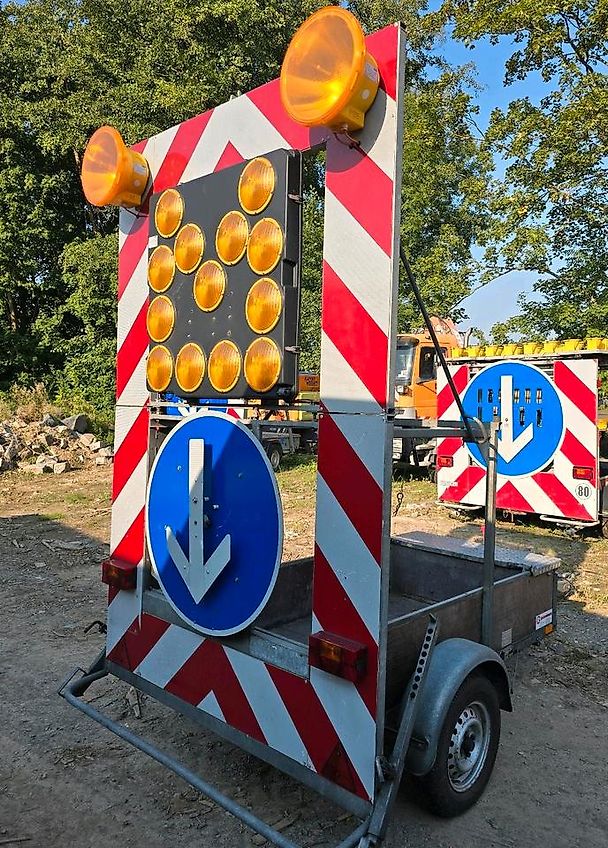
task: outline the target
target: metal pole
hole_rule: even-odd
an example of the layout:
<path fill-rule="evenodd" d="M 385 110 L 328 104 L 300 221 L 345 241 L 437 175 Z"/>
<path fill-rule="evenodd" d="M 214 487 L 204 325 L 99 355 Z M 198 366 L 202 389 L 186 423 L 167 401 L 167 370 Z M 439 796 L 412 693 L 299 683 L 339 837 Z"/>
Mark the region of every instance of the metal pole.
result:
<path fill-rule="evenodd" d="M 448 367 L 444 353 L 440 346 L 428 312 L 423 300 L 417 283 L 408 260 L 402 243 L 400 243 L 400 257 L 416 300 L 434 345 L 436 353 L 439 359 L 447 381 L 463 421 L 467 434 L 467 440 L 471 442 L 477 442 L 470 423 L 469 417 L 465 412 L 461 399 L 459 395 Z"/>
<path fill-rule="evenodd" d="M 499 424 L 495 418 L 490 425 L 490 435 L 485 447 L 486 469 L 486 490 L 484 538 L 482 613 L 482 643 L 492 648 L 493 628 L 493 605 L 495 554 L 496 524 L 497 457 L 497 436 Z"/>

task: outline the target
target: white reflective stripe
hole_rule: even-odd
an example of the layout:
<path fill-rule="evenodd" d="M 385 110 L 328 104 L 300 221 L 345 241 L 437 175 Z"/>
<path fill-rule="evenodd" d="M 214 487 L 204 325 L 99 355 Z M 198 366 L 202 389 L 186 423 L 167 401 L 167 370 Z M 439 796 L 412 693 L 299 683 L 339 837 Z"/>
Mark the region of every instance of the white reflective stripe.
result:
<path fill-rule="evenodd" d="M 117 349 L 120 349 L 142 307 L 148 298 L 147 271 L 147 252 L 145 249 L 119 301 L 117 328 Z"/>
<path fill-rule="evenodd" d="M 359 135 L 359 139 L 362 149 L 366 151 L 369 158 L 388 176 L 393 180 L 395 175 L 396 147 L 395 143 L 397 124 L 397 109 L 395 100 L 387 96 L 383 90 L 379 89 L 373 105 L 365 117 L 365 125 L 363 130 Z"/>
<path fill-rule="evenodd" d="M 353 683 L 329 674 L 312 666 L 310 672 L 310 681 L 336 731 L 338 737 L 354 767 L 369 797 L 373 798 L 374 782 L 374 769 L 376 746 L 376 727 L 375 722 Z"/>
<path fill-rule="evenodd" d="M 245 94 L 218 106 L 214 111 L 185 169 L 180 182 L 184 183 L 199 177 L 213 172 L 228 143 L 232 144 L 244 160 L 280 148 L 289 148 L 290 146 L 270 121 L 262 114 L 258 108 Z"/>
<path fill-rule="evenodd" d="M 147 345 L 128 382 L 124 387 L 117 402 L 122 405 L 139 406 L 146 405 L 149 395 L 146 385 L 146 365 L 148 354 Z"/>
<path fill-rule="evenodd" d="M 536 513 L 562 516 L 563 512 L 558 507 L 553 500 L 549 497 L 532 477 L 524 477 L 517 479 L 511 479 L 511 481 Z M 509 479 L 499 476 L 499 486 L 500 480 Z"/>
<path fill-rule="evenodd" d="M 131 625 L 139 615 L 140 611 L 140 604 L 135 592 L 129 591 L 119 591 L 108 607 L 107 618 L 106 650 L 108 655 L 117 644 Z"/>
<path fill-rule="evenodd" d="M 353 369 L 335 346 L 326 333 L 322 332 L 321 343 L 320 394 L 323 403 L 329 411 L 334 412 L 356 413 L 381 416 L 383 411 L 381 407 Z"/>
<path fill-rule="evenodd" d="M 110 550 L 114 551 L 126 534 L 145 504 L 146 492 L 146 484 L 148 457 L 145 452 L 132 474 L 115 500 L 112 507 L 111 522 L 111 537 Z"/>
<path fill-rule="evenodd" d="M 303 764 L 310 768 L 314 768 L 304 744 L 286 707 L 268 671 L 263 663 L 247 655 L 229 648 L 225 648 L 226 653 L 251 708 L 270 747 Z"/>
<path fill-rule="evenodd" d="M 373 638 L 378 642 L 379 634 L 379 587 L 381 576 L 380 567 L 361 538 L 321 475 L 317 474 L 317 500 L 315 540 L 336 576 Z"/>
<path fill-rule="evenodd" d="M 334 413 L 331 418 L 376 482 L 380 488 L 384 488 L 384 447 L 386 427 L 386 415 L 354 415 Z"/>
<path fill-rule="evenodd" d="M 595 457 L 597 449 L 597 441 L 598 435 L 597 424 L 585 416 L 576 405 L 576 398 L 572 399 L 558 389 L 558 393 L 562 406 L 564 417 L 564 421 L 566 428 L 570 430 L 580 443 Z"/>
<path fill-rule="evenodd" d="M 472 488 L 471 488 L 467 494 L 462 497 L 460 502 L 473 505 L 485 505 L 486 489 L 486 473 Z"/>
<path fill-rule="evenodd" d="M 214 693 L 210 691 L 201 701 L 198 705 L 198 708 L 224 722 L 227 722 Z"/>
<path fill-rule="evenodd" d="M 204 641 L 202 636 L 175 625 L 170 625 L 135 670 L 134 672 L 156 686 L 164 688 Z"/>
<path fill-rule="evenodd" d="M 154 136 L 149 139 L 145 149 L 144 156 L 149 165 L 152 178 L 153 181 L 158 174 L 164 162 L 166 156 L 178 132 L 180 125 L 176 125 Z"/>
<path fill-rule="evenodd" d="M 324 258 L 355 298 L 383 332 L 388 335 L 392 311 L 392 301 L 393 261 L 337 198 L 326 187 L 325 196 L 325 217 Z"/>
<path fill-rule="evenodd" d="M 116 453 L 126 437 L 134 425 L 145 404 L 137 406 L 127 406 L 117 405 L 115 409 L 114 453 Z"/>

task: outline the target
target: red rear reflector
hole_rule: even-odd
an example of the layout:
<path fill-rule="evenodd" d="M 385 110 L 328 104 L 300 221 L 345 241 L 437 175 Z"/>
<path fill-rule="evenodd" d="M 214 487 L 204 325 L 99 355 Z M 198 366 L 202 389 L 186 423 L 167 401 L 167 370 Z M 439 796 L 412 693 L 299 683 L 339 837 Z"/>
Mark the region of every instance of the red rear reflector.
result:
<path fill-rule="evenodd" d="M 449 456 L 441 456 L 441 455 L 437 457 L 437 468 L 449 468 L 453 467 L 453 457 Z"/>
<path fill-rule="evenodd" d="M 367 670 L 367 646 L 355 641 L 324 631 L 309 635 L 309 661 L 310 665 L 347 680 L 358 683 L 365 675 Z"/>
<path fill-rule="evenodd" d="M 117 559 L 109 559 L 102 562 L 102 581 L 108 585 L 121 590 L 134 590 L 136 586 L 137 566 Z"/>
<path fill-rule="evenodd" d="M 582 480 L 591 481 L 594 479 L 594 469 L 591 467 L 577 466 L 573 466 L 573 478 L 578 480 Z"/>

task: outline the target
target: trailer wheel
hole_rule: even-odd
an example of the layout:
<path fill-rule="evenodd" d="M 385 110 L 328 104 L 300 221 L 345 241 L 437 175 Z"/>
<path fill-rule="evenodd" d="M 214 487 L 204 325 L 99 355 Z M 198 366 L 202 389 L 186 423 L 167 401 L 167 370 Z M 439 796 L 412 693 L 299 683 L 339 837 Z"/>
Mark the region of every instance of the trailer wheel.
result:
<path fill-rule="evenodd" d="M 444 817 L 458 816 L 475 804 L 482 794 L 491 776 L 499 744 L 501 720 L 498 694 L 492 683 L 483 675 L 472 675 L 465 680 L 454 697 L 449 709 L 439 737 L 436 759 L 432 770 L 416 780 L 422 789 L 423 799 L 435 814 Z"/>
<path fill-rule="evenodd" d="M 283 454 L 281 446 L 278 442 L 270 442 L 265 446 L 265 450 L 271 465 L 274 471 L 278 471 Z"/>

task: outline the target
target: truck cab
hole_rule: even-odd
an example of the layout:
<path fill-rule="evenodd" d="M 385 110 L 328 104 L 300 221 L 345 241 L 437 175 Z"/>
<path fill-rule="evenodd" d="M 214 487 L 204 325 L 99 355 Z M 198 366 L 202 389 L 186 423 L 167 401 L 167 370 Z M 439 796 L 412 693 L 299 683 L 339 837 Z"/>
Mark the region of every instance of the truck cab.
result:
<path fill-rule="evenodd" d="M 435 350 L 428 331 L 397 335 L 395 395 L 395 403 L 398 417 L 410 419 L 435 419 L 437 415 L 437 399 L 436 392 L 437 364 Z M 439 343 L 445 355 L 449 357 L 453 348 L 458 347 L 460 341 L 455 332 L 445 321 L 438 319 L 431 319 L 439 322 L 435 329 Z"/>

